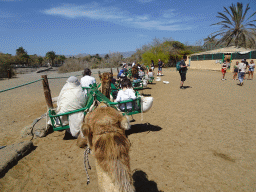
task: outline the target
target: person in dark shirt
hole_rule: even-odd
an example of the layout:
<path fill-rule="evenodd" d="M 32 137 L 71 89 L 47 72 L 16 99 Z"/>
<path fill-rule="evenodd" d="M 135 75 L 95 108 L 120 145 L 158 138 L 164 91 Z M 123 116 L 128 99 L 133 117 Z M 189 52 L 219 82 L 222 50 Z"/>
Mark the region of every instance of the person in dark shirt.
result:
<path fill-rule="evenodd" d="M 157 76 L 162 75 L 162 68 L 163 64 L 161 60 L 162 59 L 159 59 L 158 66 L 158 72 Z"/>
<path fill-rule="evenodd" d="M 247 69 L 249 65 L 249 64 L 246 60 L 245 58 L 244 60 L 245 65 L 246 63 L 246 70 L 247 70 Z M 248 71 L 246 71 L 244 76 L 244 81 L 245 79 L 245 77 L 247 72 Z"/>
<path fill-rule="evenodd" d="M 154 62 L 155 61 L 151 60 L 151 69 L 154 71 L 155 66 L 154 68 Z"/>
<path fill-rule="evenodd" d="M 181 81 L 180 85 L 180 89 L 184 89 L 183 85 L 185 80 L 186 80 L 186 77 L 187 67 L 185 63 L 185 62 L 187 59 L 186 55 L 185 57 L 184 55 L 182 61 L 181 59 L 179 74 L 180 72 Z"/>
<path fill-rule="evenodd" d="M 128 70 L 127 69 L 127 64 L 123 64 L 123 68 L 122 68 L 117 76 L 118 79 L 122 78 L 126 78 Z"/>

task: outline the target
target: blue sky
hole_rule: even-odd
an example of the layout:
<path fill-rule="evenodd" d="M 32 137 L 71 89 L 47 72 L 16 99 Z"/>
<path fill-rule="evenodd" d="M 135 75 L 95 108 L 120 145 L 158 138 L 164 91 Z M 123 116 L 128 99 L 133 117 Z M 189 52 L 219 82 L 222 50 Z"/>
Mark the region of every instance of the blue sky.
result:
<path fill-rule="evenodd" d="M 73 55 L 81 53 L 95 54 L 97 53 L 101 54 L 120 51 L 118 52 L 134 51 L 143 45 L 151 42 L 155 38 L 172 38 L 183 43 L 195 44 L 195 42 L 206 37 L 210 34 L 218 29 L 218 27 L 210 25 L 219 21 L 216 17 L 218 11 L 223 12 L 223 6 L 227 7 L 238 1 L 224 0 L 217 0 L 213 1 L 207 0 L 105 0 L 98 1 L 66 0 L 0 0 L 0 52 L 5 53 L 15 54 L 16 49 L 22 46 L 30 55 L 35 54 L 45 56 L 46 52 L 51 51 L 55 51 L 59 55 Z M 248 15 L 256 10 L 256 0 L 243 0 L 244 7 L 249 2 L 251 8 Z"/>

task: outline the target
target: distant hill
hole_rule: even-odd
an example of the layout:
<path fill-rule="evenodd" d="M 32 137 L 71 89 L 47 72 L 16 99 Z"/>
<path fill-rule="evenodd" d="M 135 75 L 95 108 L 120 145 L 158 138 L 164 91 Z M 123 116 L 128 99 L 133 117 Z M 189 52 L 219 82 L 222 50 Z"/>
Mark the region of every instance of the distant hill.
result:
<path fill-rule="evenodd" d="M 136 52 L 137 51 L 129 51 L 127 52 L 118 52 L 122 55 L 123 55 L 124 58 L 130 57 L 130 56 Z M 73 56 L 77 58 L 87 56 L 85 55 L 90 55 L 86 53 L 80 53 L 82 54 L 72 55 L 66 55 L 67 58 L 72 57 L 73 57 Z M 103 57 L 107 54 L 108 54 L 110 53 L 105 53 L 105 54 L 99 54 L 100 57 Z M 94 55 L 93 53 L 92 55 Z"/>

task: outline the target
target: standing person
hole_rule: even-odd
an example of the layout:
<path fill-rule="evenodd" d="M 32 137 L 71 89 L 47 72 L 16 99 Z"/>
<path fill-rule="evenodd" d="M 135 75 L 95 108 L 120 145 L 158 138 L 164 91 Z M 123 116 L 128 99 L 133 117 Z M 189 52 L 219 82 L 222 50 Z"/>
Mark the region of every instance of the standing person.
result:
<path fill-rule="evenodd" d="M 246 72 L 248 71 L 246 71 L 249 66 L 248 61 L 247 63 L 246 59 L 243 59 L 245 64 L 246 64 L 245 74 L 243 79 L 245 80 Z"/>
<path fill-rule="evenodd" d="M 234 71 L 233 80 L 238 80 L 236 79 L 238 72 L 238 66 L 239 62 L 237 61 L 235 66 L 234 64 Z"/>
<path fill-rule="evenodd" d="M 163 61 L 162 63 L 161 59 L 159 59 L 158 66 L 158 72 L 157 76 L 162 75 L 162 71 Z"/>
<path fill-rule="evenodd" d="M 246 65 L 244 60 L 243 59 L 241 63 L 239 63 L 238 68 L 239 69 L 238 78 L 240 82 L 240 84 L 238 85 L 242 86 L 243 85 L 243 81 L 246 69 Z"/>
<path fill-rule="evenodd" d="M 255 64 L 253 60 L 251 60 L 249 66 L 249 70 L 248 79 L 249 79 L 251 75 L 251 80 L 253 80 L 253 76 L 255 65 Z"/>
<path fill-rule="evenodd" d="M 186 80 L 186 76 L 187 68 L 185 61 L 187 60 L 187 57 L 185 56 L 183 56 L 183 58 L 180 63 L 180 67 L 179 71 L 181 79 L 180 88 L 180 89 L 184 89 L 183 85 L 185 80 Z"/>
<path fill-rule="evenodd" d="M 226 72 L 227 68 L 227 64 L 225 60 L 224 63 L 222 65 L 222 70 L 221 68 L 222 74 L 222 80 L 226 80 L 225 77 Z"/>
<path fill-rule="evenodd" d="M 90 87 L 90 85 L 95 84 L 93 83 L 97 83 L 96 82 L 95 78 L 91 76 L 91 70 L 88 68 L 86 68 L 83 73 L 83 76 L 80 81 L 81 82 L 81 86 L 84 87 Z M 85 92 L 86 94 L 86 90 L 84 90 Z"/>
<path fill-rule="evenodd" d="M 155 66 L 154 68 L 154 62 L 155 61 L 151 60 L 151 68 L 153 72 L 154 70 Z"/>
<path fill-rule="evenodd" d="M 226 61 L 227 69 L 230 69 L 230 64 L 231 66 L 230 61 L 228 58 Z"/>

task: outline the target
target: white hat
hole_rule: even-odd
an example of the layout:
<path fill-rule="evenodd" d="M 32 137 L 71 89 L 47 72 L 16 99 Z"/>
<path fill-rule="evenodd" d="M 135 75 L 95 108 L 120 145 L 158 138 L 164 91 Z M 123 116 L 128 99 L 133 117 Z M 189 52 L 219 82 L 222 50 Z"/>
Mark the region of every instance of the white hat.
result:
<path fill-rule="evenodd" d="M 80 83 L 77 77 L 73 76 L 70 76 L 67 80 L 67 82 L 72 83 L 78 86 L 79 84 L 80 86 Z"/>

